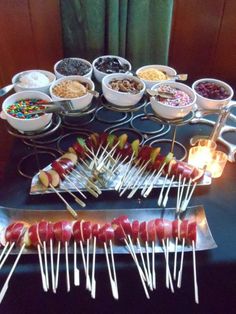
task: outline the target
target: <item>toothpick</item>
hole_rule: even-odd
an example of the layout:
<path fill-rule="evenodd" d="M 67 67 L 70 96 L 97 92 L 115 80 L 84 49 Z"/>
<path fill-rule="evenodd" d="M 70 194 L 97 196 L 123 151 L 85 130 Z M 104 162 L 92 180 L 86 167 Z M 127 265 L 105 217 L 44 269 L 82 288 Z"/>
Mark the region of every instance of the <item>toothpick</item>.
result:
<path fill-rule="evenodd" d="M 152 178 L 155 176 L 156 172 L 156 170 L 153 171 L 153 173 L 152 171 L 150 175 L 149 173 L 147 180 L 145 180 L 144 185 L 142 189 L 140 194 L 143 196 L 148 187 L 150 186 Z"/>
<path fill-rule="evenodd" d="M 7 250 L 8 246 L 10 243 L 8 242 L 7 241 L 1 253 L 0 258 L 0 263 L 1 261 L 1 260 L 4 255 L 6 250 Z"/>
<path fill-rule="evenodd" d="M 115 279 L 113 279 L 111 271 L 111 267 L 109 258 L 108 254 L 107 245 L 108 244 L 104 243 L 104 247 L 106 259 L 108 270 L 109 277 L 111 286 L 112 294 L 115 299 L 118 299 L 119 298 L 118 293 L 117 285 L 116 284 Z"/>
<path fill-rule="evenodd" d="M 183 202 L 182 203 L 180 209 L 181 212 L 184 212 L 187 208 L 192 196 L 195 189 L 197 185 L 197 183 L 195 182 L 187 199 Z"/>
<path fill-rule="evenodd" d="M 53 252 L 53 242 L 51 238 L 50 241 L 50 254 L 51 268 L 51 272 L 52 288 L 53 292 L 56 293 L 55 286 L 55 280 L 54 267 Z"/>
<path fill-rule="evenodd" d="M 169 265 L 167 257 L 167 252 L 165 244 L 164 239 L 162 239 L 162 244 L 165 258 L 167 271 L 167 275 L 169 279 L 167 280 L 166 281 L 166 285 L 168 281 L 168 284 L 170 284 L 170 286 L 172 293 L 174 293 L 174 289 L 171 275 L 169 267 Z"/>
<path fill-rule="evenodd" d="M 145 244 L 146 252 L 146 256 L 147 266 L 148 274 L 150 285 L 150 289 L 153 290 L 152 282 L 152 278 L 150 265 L 149 252 L 148 243 L 146 240 Z"/>
<path fill-rule="evenodd" d="M 46 243 L 47 242 L 43 241 L 43 245 L 44 259 L 45 270 L 45 274 L 47 289 L 49 289 L 49 281 L 48 270 L 47 255 Z"/>
<path fill-rule="evenodd" d="M 91 282 L 92 280 L 91 289 L 91 295 L 93 299 L 95 299 L 96 293 L 96 287 L 95 272 L 95 268 L 96 252 L 96 237 L 94 237 L 93 240 L 93 252 L 92 265 L 92 269 Z"/>
<path fill-rule="evenodd" d="M 48 291 L 46 279 L 43 267 L 41 252 L 41 249 L 39 243 L 37 246 L 38 252 L 39 262 L 41 275 L 42 283 L 43 290 L 46 292 Z"/>
<path fill-rule="evenodd" d="M 147 190 L 145 191 L 147 192 L 144 192 L 143 196 L 146 198 L 151 192 L 154 186 L 154 185 L 161 175 L 162 174 L 162 170 L 163 170 L 166 164 L 167 163 L 163 163 L 163 164 L 156 175 L 155 176 L 152 182 L 149 186 Z"/>
<path fill-rule="evenodd" d="M 25 243 L 24 243 L 21 248 L 14 263 L 8 276 L 0 293 L 0 303 L 1 303 L 3 299 L 8 288 L 9 282 L 14 271 L 22 254 L 25 247 Z"/>
<path fill-rule="evenodd" d="M 182 278 L 183 264 L 184 256 L 185 242 L 185 238 L 182 239 L 182 244 L 181 257 L 180 266 L 179 270 L 178 275 L 177 287 L 180 288 L 181 288 Z"/>
<path fill-rule="evenodd" d="M 80 274 L 79 270 L 77 266 L 77 244 L 75 240 L 74 242 L 74 284 L 75 286 L 79 286 L 80 284 Z"/>
<path fill-rule="evenodd" d="M 84 269 L 86 280 L 86 289 L 90 291 L 91 291 L 91 284 L 88 271 L 87 270 L 85 256 L 83 245 L 82 241 L 80 241 L 80 246 L 82 258 Z"/>
<path fill-rule="evenodd" d="M 0 264 L 0 269 L 1 269 L 5 262 L 8 256 L 13 248 L 15 244 L 15 242 L 11 243 L 11 244 L 7 252 L 2 260 Z"/>
<path fill-rule="evenodd" d="M 70 292 L 70 282 L 69 269 L 68 254 L 68 243 L 66 240 L 65 245 L 65 252 L 66 268 L 66 276 L 67 288 L 67 292 Z"/>
<path fill-rule="evenodd" d="M 86 288 L 87 286 L 90 291 L 91 289 L 91 283 L 89 273 L 89 247 L 90 245 L 89 241 L 90 243 L 89 239 L 87 239 L 86 244 Z"/>
<path fill-rule="evenodd" d="M 156 279 L 155 264 L 155 244 L 153 240 L 152 243 L 152 277 L 153 283 L 152 281 L 153 289 L 156 289 Z"/>
<path fill-rule="evenodd" d="M 149 287 L 151 286 L 151 283 L 150 282 L 148 273 L 146 265 L 143 254 L 139 239 L 137 239 L 137 244 L 141 258 L 142 263 L 146 279 L 147 282 Z"/>
<path fill-rule="evenodd" d="M 174 175 L 173 174 L 167 189 L 166 192 L 166 193 L 163 200 L 163 207 L 165 208 L 167 204 L 168 200 L 169 192 L 172 185 L 174 179 Z"/>
<path fill-rule="evenodd" d="M 166 183 L 168 176 L 168 174 L 166 174 L 164 181 L 162 185 L 162 187 L 159 195 L 158 202 L 157 201 L 159 208 L 161 206 L 163 197 L 163 193 Z"/>
<path fill-rule="evenodd" d="M 174 265 L 173 276 L 174 280 L 176 280 L 176 276 L 177 262 L 177 255 L 178 249 L 177 251 L 178 245 L 178 237 L 176 237 L 175 240 L 175 244 L 174 259 Z"/>
<path fill-rule="evenodd" d="M 193 261 L 193 267 L 194 283 L 194 287 L 195 301 L 198 305 L 199 304 L 199 300 L 198 287 L 197 279 L 196 264 L 196 260 L 195 245 L 195 241 L 192 241 L 192 245 Z"/>
<path fill-rule="evenodd" d="M 64 179 L 70 183 L 76 190 L 78 192 L 79 192 L 82 197 L 86 199 L 87 198 L 84 194 L 76 185 L 73 181 L 69 179 L 67 175 L 63 175 Z M 73 176 L 74 176 L 73 173 L 69 173 Z"/>
<path fill-rule="evenodd" d="M 59 240 L 58 245 L 57 256 L 56 271 L 55 287 L 55 291 L 58 287 L 59 271 L 60 257 L 60 253 L 61 243 Z"/>

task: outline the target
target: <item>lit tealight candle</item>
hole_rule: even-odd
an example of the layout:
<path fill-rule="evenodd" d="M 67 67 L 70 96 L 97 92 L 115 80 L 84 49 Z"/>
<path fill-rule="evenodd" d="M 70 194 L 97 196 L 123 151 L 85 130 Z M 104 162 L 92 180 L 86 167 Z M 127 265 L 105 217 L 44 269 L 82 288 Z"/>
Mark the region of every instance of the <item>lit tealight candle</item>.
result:
<path fill-rule="evenodd" d="M 225 167 L 227 160 L 227 156 L 224 152 L 218 151 L 214 151 L 212 155 L 212 159 L 211 163 L 208 164 L 206 170 L 207 170 L 211 173 L 212 177 L 213 178 L 217 178 L 221 176 Z"/>
<path fill-rule="evenodd" d="M 189 152 L 188 163 L 198 168 L 202 168 L 201 169 L 208 167 L 206 166 L 211 163 L 212 159 L 212 155 L 216 148 L 216 143 L 213 141 L 206 139 L 200 139 L 198 142 L 198 146 L 191 148 Z"/>

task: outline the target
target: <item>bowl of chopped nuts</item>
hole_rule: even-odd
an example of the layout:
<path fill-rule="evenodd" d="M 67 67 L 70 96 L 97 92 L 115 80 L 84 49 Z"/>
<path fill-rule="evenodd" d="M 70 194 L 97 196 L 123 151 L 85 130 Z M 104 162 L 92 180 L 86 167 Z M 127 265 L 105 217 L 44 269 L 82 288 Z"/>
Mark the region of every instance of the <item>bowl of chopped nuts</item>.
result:
<path fill-rule="evenodd" d="M 177 74 L 177 72 L 172 68 L 168 66 L 164 65 L 147 65 L 141 67 L 136 71 L 136 75 L 143 81 L 148 89 L 152 88 L 155 84 L 160 83 L 164 81 L 166 82 L 170 82 L 175 81 L 172 77 L 170 80 L 169 76 L 173 76 Z"/>
<path fill-rule="evenodd" d="M 61 60 L 58 61 L 54 66 L 54 72 L 56 76 L 58 79 L 63 77 L 75 75 L 83 76 L 91 79 L 92 73 L 93 71 L 92 64 L 88 61 L 84 59 L 80 58 L 71 57 L 69 58 L 65 58 Z"/>
<path fill-rule="evenodd" d="M 116 74 L 111 74 L 104 77 L 102 81 L 102 88 L 103 94 L 107 101 L 112 104 L 121 107 L 127 107 L 136 105 L 140 101 L 143 96 L 146 87 L 144 83 L 138 78 L 129 74 L 124 74 L 114 73 Z"/>
<path fill-rule="evenodd" d="M 208 78 L 204 78 L 198 80 L 193 83 L 192 87 L 195 92 L 197 96 L 197 100 L 196 102 L 199 109 L 212 110 L 216 110 L 221 108 L 229 103 L 232 98 L 234 94 L 233 89 L 226 83 L 220 80 Z"/>
<path fill-rule="evenodd" d="M 94 91 L 95 87 L 92 80 L 83 76 L 79 76 L 75 75 L 76 76 L 69 76 L 61 78 L 56 81 L 51 85 L 50 89 L 50 93 L 52 100 L 56 101 L 65 100 L 69 100 L 73 103 L 74 110 L 81 110 L 86 108 L 91 102 L 93 98 L 93 94 L 88 91 Z"/>

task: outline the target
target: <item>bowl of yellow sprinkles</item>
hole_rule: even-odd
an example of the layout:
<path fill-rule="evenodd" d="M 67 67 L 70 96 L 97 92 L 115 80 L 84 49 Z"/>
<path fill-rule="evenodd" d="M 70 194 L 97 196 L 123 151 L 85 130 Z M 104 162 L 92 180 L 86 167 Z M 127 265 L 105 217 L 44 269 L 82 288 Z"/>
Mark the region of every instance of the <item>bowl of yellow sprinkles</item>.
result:
<path fill-rule="evenodd" d="M 175 75 L 178 73 L 174 69 L 168 66 L 162 65 L 148 65 L 140 67 L 136 72 L 136 75 L 143 81 L 148 89 L 152 88 L 155 84 L 162 82 L 170 82 L 174 81 L 174 79 L 170 79 L 169 76 Z"/>

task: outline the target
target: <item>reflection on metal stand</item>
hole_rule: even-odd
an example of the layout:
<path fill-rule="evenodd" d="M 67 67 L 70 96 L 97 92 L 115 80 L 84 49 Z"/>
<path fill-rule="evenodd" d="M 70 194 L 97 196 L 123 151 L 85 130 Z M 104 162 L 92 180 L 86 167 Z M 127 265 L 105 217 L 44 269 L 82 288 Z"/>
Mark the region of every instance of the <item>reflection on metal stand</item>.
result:
<path fill-rule="evenodd" d="M 159 141 L 166 142 L 171 142 L 171 147 L 170 152 L 174 152 L 174 148 L 175 144 L 179 145 L 184 151 L 184 155 L 181 159 L 180 157 L 179 160 L 183 160 L 185 159 L 187 155 L 187 151 L 185 147 L 180 143 L 176 141 L 177 127 L 182 126 L 187 124 L 192 120 L 194 116 L 194 112 L 192 111 L 186 116 L 182 118 L 176 119 L 166 119 L 157 115 L 156 113 L 148 113 L 147 110 L 147 106 L 145 106 L 144 109 L 145 114 L 147 119 L 149 119 L 158 123 L 159 123 L 171 126 L 173 128 L 172 139 L 156 141 L 153 141 L 152 144 L 156 142 L 161 142 Z"/>
<path fill-rule="evenodd" d="M 232 102 L 228 106 L 221 108 L 223 109 L 208 111 L 196 111 L 194 119 L 190 123 L 199 123 L 208 125 L 213 127 L 212 133 L 208 136 L 196 135 L 190 139 L 190 143 L 193 147 L 197 142 L 201 138 L 205 138 L 220 142 L 222 144 L 227 147 L 228 151 L 228 160 L 235 163 L 236 145 L 229 142 L 224 139 L 223 135 L 228 132 L 236 132 L 236 126 L 231 125 L 227 125 L 227 120 L 230 119 L 234 122 L 236 122 L 236 116 L 230 111 L 236 104 Z M 216 122 L 209 119 L 203 117 L 212 114 L 217 114 L 218 117 Z"/>
<path fill-rule="evenodd" d="M 45 128 L 35 132 L 27 132 L 21 133 L 14 129 L 9 126 L 7 126 L 8 133 L 17 138 L 21 139 L 24 144 L 32 148 L 33 152 L 21 158 L 17 166 L 18 173 L 23 176 L 30 179 L 42 168 L 40 160 L 40 156 L 47 155 L 51 156 L 55 159 L 59 152 L 57 149 L 49 147 L 46 145 L 56 142 L 60 138 L 61 134 L 61 129 L 59 129 L 61 122 L 61 118 L 57 115 L 53 115 L 51 122 Z M 33 157 L 35 157 L 36 163 L 35 167 L 31 172 L 33 173 L 28 173 L 23 170 L 24 164 Z M 32 166 L 32 163 L 29 164 Z"/>

